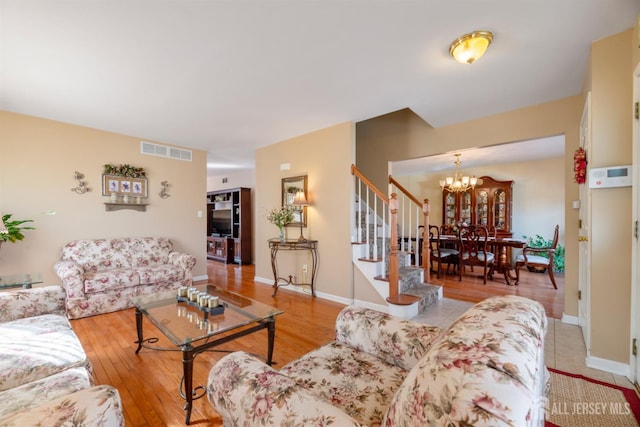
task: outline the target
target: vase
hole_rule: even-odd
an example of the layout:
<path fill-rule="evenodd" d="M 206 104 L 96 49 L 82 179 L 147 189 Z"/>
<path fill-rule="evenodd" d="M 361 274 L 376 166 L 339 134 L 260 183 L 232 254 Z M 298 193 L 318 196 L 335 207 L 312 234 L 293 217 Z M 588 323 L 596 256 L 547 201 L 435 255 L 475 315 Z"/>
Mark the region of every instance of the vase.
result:
<path fill-rule="evenodd" d="M 279 238 L 280 242 L 284 242 L 285 240 L 284 231 L 283 227 L 280 227 L 279 230 Z"/>

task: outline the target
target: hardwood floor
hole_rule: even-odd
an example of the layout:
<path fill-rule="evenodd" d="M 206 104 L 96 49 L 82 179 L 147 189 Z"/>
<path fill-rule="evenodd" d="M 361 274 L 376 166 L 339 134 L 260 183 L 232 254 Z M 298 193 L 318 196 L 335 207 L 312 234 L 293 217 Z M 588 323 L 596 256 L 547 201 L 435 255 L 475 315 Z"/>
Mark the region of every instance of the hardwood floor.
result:
<path fill-rule="evenodd" d="M 113 384 L 119 391 L 123 404 L 126 425 L 130 427 L 145 426 L 184 426 L 183 400 L 179 397 L 178 390 L 182 374 L 181 352 L 175 351 L 155 351 L 143 349 L 136 355 L 136 333 L 134 310 L 130 309 L 117 312 L 70 321 L 93 365 L 96 384 Z M 208 261 L 209 282 L 254 299 L 272 305 L 284 311 L 276 320 L 276 339 L 273 360 L 276 369 L 317 347 L 333 339 L 335 318 L 344 305 L 281 288 L 276 298 L 271 298 L 272 290 L 270 286 L 253 282 L 255 270 L 253 265 L 241 266 Z M 500 278 L 482 285 L 482 280 L 466 275 L 459 282 L 457 276 L 448 276 L 443 280 L 445 297 L 475 302 L 496 294 L 517 294 L 539 300 L 545 307 L 550 317 L 561 317 L 564 297 L 564 277 L 557 277 L 559 290 L 554 290 L 546 275 L 523 272 L 523 279 L 518 287 L 506 286 Z M 266 331 L 261 331 L 222 345 L 218 350 L 229 351 L 243 350 L 264 357 L 267 347 Z M 222 420 L 205 397 L 194 402 L 190 425 L 203 426 L 222 426 Z M 210 368 L 227 353 L 213 351 L 197 355 L 194 365 L 194 386 L 205 386 Z M 158 347 L 176 349 L 145 317 L 144 323 L 145 335 L 159 337 Z"/>

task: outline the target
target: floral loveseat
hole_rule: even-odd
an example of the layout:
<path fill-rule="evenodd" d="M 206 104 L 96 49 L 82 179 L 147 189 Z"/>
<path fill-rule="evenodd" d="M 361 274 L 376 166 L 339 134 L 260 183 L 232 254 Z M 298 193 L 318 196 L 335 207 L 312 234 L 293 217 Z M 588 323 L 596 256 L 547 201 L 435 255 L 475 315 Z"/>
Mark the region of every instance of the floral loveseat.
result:
<path fill-rule="evenodd" d="M 492 297 L 474 306 L 446 330 L 398 319 L 366 308 L 346 307 L 336 319 L 336 340 L 286 365 L 277 371 L 247 353 L 237 352 L 224 357 L 211 370 L 208 383 L 208 398 L 223 418 L 226 426 L 249 425 L 420 426 L 539 426 L 544 423 L 543 404 L 548 376 L 544 361 L 544 337 L 547 325 L 546 313 L 539 303 L 517 296 Z"/>
<path fill-rule="evenodd" d="M 0 427 L 47 426 L 94 426 L 115 427 L 124 425 L 121 402 L 117 389 L 107 385 L 93 386 L 91 365 L 65 314 L 65 291 L 59 286 L 49 286 L 39 288 L 6 292 L 0 292 Z"/>
<path fill-rule="evenodd" d="M 127 238 L 84 240 L 72 241 L 63 247 L 60 261 L 55 264 L 54 269 L 61 280 L 67 294 L 66 304 L 68 317 L 74 319 L 123 309 L 131 307 L 130 298 L 134 296 L 158 292 L 192 284 L 192 269 L 196 262 L 195 258 L 190 255 L 172 251 L 173 245 L 169 239 L 157 237 Z"/>

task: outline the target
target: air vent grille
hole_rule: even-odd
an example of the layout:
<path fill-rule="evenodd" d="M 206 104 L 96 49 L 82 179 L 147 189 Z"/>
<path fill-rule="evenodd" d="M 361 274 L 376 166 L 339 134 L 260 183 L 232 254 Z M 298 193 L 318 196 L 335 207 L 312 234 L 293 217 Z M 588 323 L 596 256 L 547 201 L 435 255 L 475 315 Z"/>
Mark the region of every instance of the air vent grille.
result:
<path fill-rule="evenodd" d="M 143 141 L 141 141 L 141 150 L 142 154 L 152 155 L 157 156 L 186 161 L 192 161 L 192 151 L 162 145 Z"/>

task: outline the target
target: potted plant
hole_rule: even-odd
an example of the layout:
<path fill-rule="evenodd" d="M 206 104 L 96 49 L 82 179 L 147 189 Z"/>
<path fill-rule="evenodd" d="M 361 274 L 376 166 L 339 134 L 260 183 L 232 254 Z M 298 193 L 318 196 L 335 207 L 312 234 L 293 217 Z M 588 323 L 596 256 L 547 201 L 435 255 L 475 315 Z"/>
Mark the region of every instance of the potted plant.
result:
<path fill-rule="evenodd" d="M 556 247 L 553 260 L 553 272 L 564 272 L 565 266 L 565 248 L 559 244 Z M 534 248 L 549 248 L 552 244 L 552 240 L 547 239 L 537 234 L 535 237 L 522 236 L 527 240 L 527 246 Z M 527 269 L 532 272 L 544 273 L 547 268 L 539 268 L 527 266 Z M 547 257 L 544 253 L 539 255 Z"/>
<path fill-rule="evenodd" d="M 4 228 L 0 227 L 0 247 L 5 241 L 15 242 L 23 240 L 25 236 L 22 231 L 35 229 L 34 227 L 22 226 L 23 223 L 33 222 L 33 220 L 11 220 L 12 214 L 4 214 L 2 217 L 2 223 L 4 224 Z"/>
<path fill-rule="evenodd" d="M 283 227 L 289 223 L 294 219 L 294 215 L 293 210 L 289 207 L 283 207 L 271 210 L 267 215 L 267 220 L 278 227 L 279 231 L 279 237 L 280 241 L 284 241 L 284 232 Z"/>

